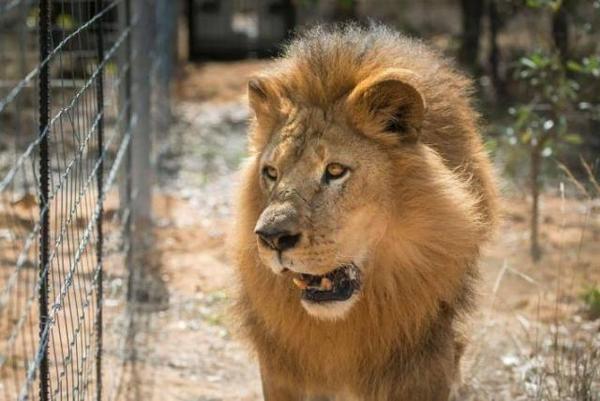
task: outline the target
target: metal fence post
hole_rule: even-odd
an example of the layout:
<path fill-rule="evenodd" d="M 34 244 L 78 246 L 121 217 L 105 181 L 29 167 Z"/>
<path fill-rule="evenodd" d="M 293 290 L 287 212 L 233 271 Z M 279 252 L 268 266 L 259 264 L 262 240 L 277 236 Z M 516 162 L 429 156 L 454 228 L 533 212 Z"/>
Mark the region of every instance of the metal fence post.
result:
<path fill-rule="evenodd" d="M 123 181 L 120 183 L 119 190 L 122 213 L 123 225 L 123 242 L 126 258 L 125 262 L 128 275 L 127 284 L 127 293 L 128 301 L 132 292 L 131 288 L 132 278 L 132 246 L 131 242 L 132 234 L 132 220 L 131 213 L 133 185 L 132 184 L 132 146 L 130 142 L 126 152 L 125 161 L 125 172 Z M 132 98 L 132 32 L 130 31 L 125 41 L 124 46 L 119 55 L 122 65 L 128 66 L 124 78 L 124 84 L 119 94 L 119 108 L 126 108 L 126 114 L 122 128 L 122 134 L 124 138 L 127 135 L 131 136 L 133 111 L 131 102 Z M 131 28 L 131 0 L 126 0 L 120 5 L 119 16 L 119 24 L 122 30 Z"/>
<path fill-rule="evenodd" d="M 50 27 L 50 0 L 40 0 L 39 7 L 39 44 L 40 48 L 39 97 L 39 133 L 40 137 L 39 152 L 39 169 L 40 179 L 39 184 L 40 232 L 39 265 L 39 346 L 41 350 L 41 359 L 39 365 L 40 384 L 39 389 L 39 396 L 41 401 L 47 401 L 49 396 L 49 377 L 48 348 L 49 334 L 46 327 L 49 323 L 48 296 L 50 235 L 49 180 L 49 116 L 50 111 L 49 98 L 49 83 Z"/>
<path fill-rule="evenodd" d="M 104 140 L 104 74 L 103 61 L 104 57 L 103 18 L 99 18 L 96 28 L 97 50 L 98 65 L 100 70 L 96 79 L 97 111 L 99 118 L 97 130 L 97 140 L 99 164 L 96 174 L 98 211 L 97 222 L 96 263 L 97 261 L 98 276 L 96 282 L 96 323 L 95 327 L 96 343 L 96 401 L 102 401 L 102 358 L 103 296 L 103 201 L 104 192 L 103 183 L 104 156 L 103 158 Z M 103 10 L 103 0 L 96 0 L 97 11 Z"/>
<path fill-rule="evenodd" d="M 158 0 L 156 6 L 156 29 L 157 27 L 156 42 L 157 76 L 156 111 L 156 133 L 165 133 L 170 124 L 171 115 L 170 100 L 170 82 L 173 72 L 173 60 L 175 55 L 177 8 L 177 2 L 170 0 Z"/>
<path fill-rule="evenodd" d="M 145 253 L 151 240 L 151 224 L 152 220 L 151 205 L 153 170 L 151 161 L 152 149 L 151 90 L 152 86 L 151 82 L 152 54 L 150 46 L 154 43 L 154 32 L 155 2 L 151 0 L 133 0 L 133 19 L 132 44 L 134 51 L 131 62 L 132 84 L 132 126 L 131 161 L 132 203 L 130 207 L 132 228 L 131 244 L 132 248 L 132 271 L 134 283 L 133 288 L 134 293 L 129 295 L 137 298 L 135 292 L 139 290 L 136 285 Z"/>

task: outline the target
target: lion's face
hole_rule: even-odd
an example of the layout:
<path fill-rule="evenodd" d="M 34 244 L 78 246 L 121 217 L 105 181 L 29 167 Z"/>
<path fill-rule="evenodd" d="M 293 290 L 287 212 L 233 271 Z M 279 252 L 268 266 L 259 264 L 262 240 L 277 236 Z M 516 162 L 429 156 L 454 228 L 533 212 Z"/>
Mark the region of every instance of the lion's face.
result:
<path fill-rule="evenodd" d="M 351 129 L 333 120 L 327 121 L 323 113 L 309 110 L 295 110 L 262 154 L 259 167 L 261 189 L 268 201 L 255 227 L 260 258 L 277 274 L 289 274 L 296 284 L 303 289 L 302 301 L 307 310 L 320 315 L 328 311 L 337 314 L 350 306 L 359 294 L 361 278 L 368 261 L 370 249 L 383 233 L 387 199 L 372 188 L 387 180 L 385 158 L 373 143 L 353 133 Z M 377 164 L 369 163 L 373 159 L 384 160 Z"/>
<path fill-rule="evenodd" d="M 268 137 L 261 146 L 256 171 L 265 203 L 255 227 L 259 257 L 276 274 L 287 275 L 301 290 L 301 303 L 311 315 L 322 318 L 336 319 L 345 315 L 360 296 L 362 282 L 369 273 L 369 259 L 374 248 L 386 232 L 387 213 L 392 209 L 392 191 L 385 193 L 380 189 L 392 187 L 394 167 L 385 143 L 371 139 L 353 123 L 351 113 L 360 113 L 364 96 L 350 94 L 352 102 L 346 101 L 327 109 L 305 105 L 278 104 L 277 116 L 272 116 L 275 106 L 264 106 L 265 88 L 259 87 L 254 106 L 260 124 L 262 118 L 271 122 L 262 129 L 268 132 Z M 407 119 L 414 111 L 406 105 L 405 89 L 402 112 Z M 365 107 L 369 108 L 382 99 L 378 93 Z M 389 131 L 388 122 L 381 121 Z M 386 108 L 382 105 L 378 105 L 379 110 Z M 266 109 L 269 115 L 261 115 Z M 364 129 L 378 129 L 371 126 Z"/>

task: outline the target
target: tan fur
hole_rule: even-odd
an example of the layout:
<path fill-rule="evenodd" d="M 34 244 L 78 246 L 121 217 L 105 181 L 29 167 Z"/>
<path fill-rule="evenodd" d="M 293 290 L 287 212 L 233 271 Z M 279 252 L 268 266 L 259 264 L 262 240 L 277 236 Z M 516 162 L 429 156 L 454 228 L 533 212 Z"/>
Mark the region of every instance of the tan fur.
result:
<path fill-rule="evenodd" d="M 496 222 L 496 194 L 490 165 L 478 132 L 477 115 L 470 104 L 471 83 L 445 60 L 424 45 L 381 27 L 365 29 L 350 26 L 335 29 L 317 28 L 292 42 L 274 67 L 249 83 L 250 104 L 257 115 L 250 132 L 251 154 L 243 172 L 233 242 L 240 283 L 236 307 L 245 334 L 258 354 L 267 401 L 303 400 L 318 396 L 333 400 L 446 401 L 457 378 L 464 342 L 456 321 L 471 305 L 479 249 Z M 340 319 L 322 319 L 310 315 L 300 302 L 300 291 L 285 274 L 277 274 L 280 267 L 320 275 L 350 260 L 359 262 L 364 282 L 356 301 Z M 258 244 L 254 229 L 263 210 L 282 207 L 297 213 L 303 234 L 299 246 L 283 253 L 281 261 Z M 338 188 L 328 188 L 318 179 L 330 161 L 353 166 L 349 176 Z M 279 172 L 278 182 L 269 185 L 260 174 L 264 162 L 275 166 Z M 386 131 L 386 125 L 398 118 L 402 133 Z"/>

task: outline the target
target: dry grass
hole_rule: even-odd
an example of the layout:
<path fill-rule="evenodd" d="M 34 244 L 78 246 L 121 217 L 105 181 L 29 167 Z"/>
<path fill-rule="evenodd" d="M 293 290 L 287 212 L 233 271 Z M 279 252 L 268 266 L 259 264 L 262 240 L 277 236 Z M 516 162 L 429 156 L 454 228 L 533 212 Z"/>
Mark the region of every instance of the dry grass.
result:
<path fill-rule="evenodd" d="M 600 325 L 583 320 L 587 314 L 575 314 L 567 321 L 561 321 L 557 315 L 555 320 L 549 327 L 551 335 L 550 340 L 536 345 L 532 359 L 534 363 L 525 382 L 528 386 L 531 401 L 600 401 Z M 565 165 L 560 165 L 570 181 L 585 198 L 588 211 L 582 231 L 586 230 L 593 216 L 594 202 L 600 195 L 600 187 L 593 174 L 590 164 L 583 160 L 582 164 L 588 175 L 588 184 L 577 180 Z M 565 292 L 557 286 L 557 312 L 560 307 L 558 299 Z M 580 237 L 584 238 L 584 231 Z"/>
<path fill-rule="evenodd" d="M 545 242 L 547 253 L 543 262 L 537 265 L 524 260 L 526 255 L 502 256 L 496 275 L 487 277 L 488 290 L 482 318 L 483 328 L 476 334 L 475 349 L 467 367 L 468 379 L 460 400 L 467 401 L 483 400 L 490 401 L 600 401 L 600 321 L 594 311 L 600 276 L 597 245 L 599 214 L 598 201 L 600 191 L 589 164 L 582 161 L 588 174 L 588 181 L 576 180 L 569 170 L 563 166 L 568 182 L 560 185 L 560 197 L 554 200 L 547 199 Z M 507 213 L 511 230 L 527 229 L 527 221 L 518 209 L 509 205 Z M 579 200 L 566 199 L 566 185 L 571 185 L 581 196 Z M 508 232 L 505 227 L 501 241 L 506 248 Z M 483 268 L 488 268 L 493 258 L 488 256 Z M 525 250 L 526 242 L 519 247 Z"/>

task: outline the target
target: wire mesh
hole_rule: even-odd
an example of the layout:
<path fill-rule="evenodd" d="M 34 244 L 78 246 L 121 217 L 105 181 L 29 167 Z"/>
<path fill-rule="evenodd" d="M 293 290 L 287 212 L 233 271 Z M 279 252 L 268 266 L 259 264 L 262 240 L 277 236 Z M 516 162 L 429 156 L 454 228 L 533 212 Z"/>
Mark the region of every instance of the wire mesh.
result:
<path fill-rule="evenodd" d="M 152 52 L 153 42 L 147 43 L 147 48 L 132 48 L 133 30 L 152 22 L 137 17 L 129 0 L 0 0 L 0 400 L 107 400 L 120 398 L 126 385 L 125 371 L 134 361 L 139 338 L 140 313 L 131 298 L 134 262 L 132 240 L 137 229 L 132 214 L 141 193 L 132 174 L 132 147 L 151 140 L 150 132 L 135 135 L 135 121 L 144 116 L 135 115 L 134 106 L 141 102 L 132 95 L 132 76 L 137 56 L 150 50 L 154 66 L 168 63 L 160 53 Z M 155 113 L 164 113 L 162 105 Z M 151 67 L 154 72 L 165 67 Z"/>
<path fill-rule="evenodd" d="M 2 5 L 0 17 L 0 98 L 0 170 L 2 177 L 0 184 L 0 256 L 0 332 L 2 336 L 2 348 L 0 352 L 0 375 L 2 386 L 0 390 L 4 400 L 15 399 L 23 386 L 30 392 L 35 392 L 39 384 L 34 380 L 25 380 L 27 370 L 39 345 L 37 325 L 39 321 L 36 287 L 38 283 L 36 271 L 40 228 L 38 213 L 39 181 L 37 171 L 39 151 L 39 141 L 37 137 L 37 77 L 39 73 L 38 61 L 37 24 L 30 14 L 30 4 L 14 1 Z"/>

